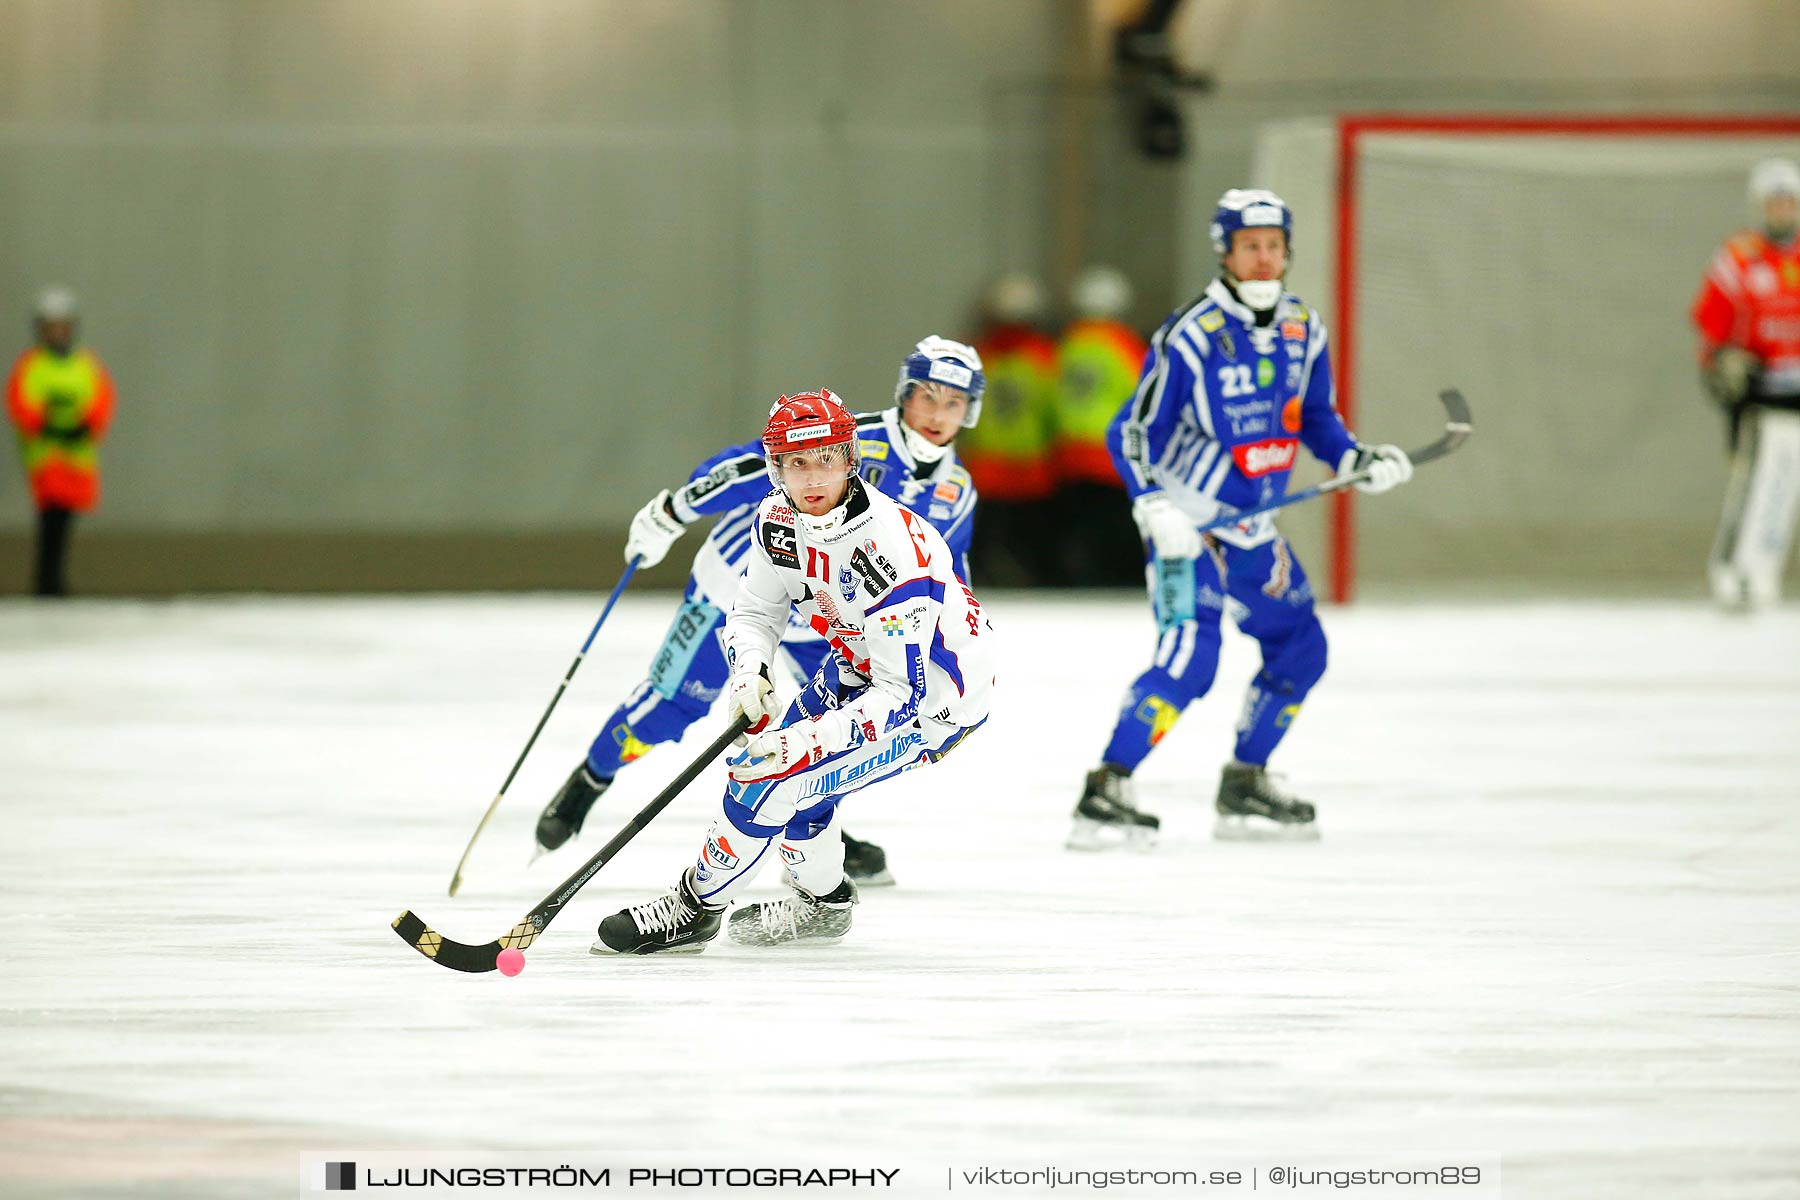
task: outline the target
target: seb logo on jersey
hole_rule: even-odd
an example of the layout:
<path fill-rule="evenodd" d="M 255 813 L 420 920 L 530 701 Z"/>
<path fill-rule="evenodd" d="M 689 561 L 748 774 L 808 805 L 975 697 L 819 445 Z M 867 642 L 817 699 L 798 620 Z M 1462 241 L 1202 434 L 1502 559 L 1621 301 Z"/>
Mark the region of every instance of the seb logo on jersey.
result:
<path fill-rule="evenodd" d="M 1233 447 L 1232 454 L 1238 469 L 1245 476 L 1254 478 L 1291 468 L 1297 453 L 1298 441 L 1294 439 L 1270 439 Z"/>

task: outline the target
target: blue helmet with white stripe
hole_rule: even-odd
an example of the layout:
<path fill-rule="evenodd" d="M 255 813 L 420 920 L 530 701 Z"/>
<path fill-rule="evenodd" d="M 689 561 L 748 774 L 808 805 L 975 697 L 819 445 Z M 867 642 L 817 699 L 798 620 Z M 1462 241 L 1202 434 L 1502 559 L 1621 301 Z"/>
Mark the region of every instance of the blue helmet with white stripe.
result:
<path fill-rule="evenodd" d="M 1290 247 L 1292 242 L 1293 226 L 1292 212 L 1283 200 L 1271 191 L 1259 189 L 1231 189 L 1224 193 L 1217 205 L 1210 231 L 1213 248 L 1218 255 L 1223 256 L 1230 252 L 1233 234 L 1245 228 L 1280 227 Z"/>
<path fill-rule="evenodd" d="M 920 341 L 902 363 L 895 392 L 895 404 L 902 404 L 914 384 L 938 384 L 962 390 L 969 395 L 969 404 L 961 424 L 966 428 L 977 425 L 985 382 L 981 357 L 972 346 L 932 334 Z"/>

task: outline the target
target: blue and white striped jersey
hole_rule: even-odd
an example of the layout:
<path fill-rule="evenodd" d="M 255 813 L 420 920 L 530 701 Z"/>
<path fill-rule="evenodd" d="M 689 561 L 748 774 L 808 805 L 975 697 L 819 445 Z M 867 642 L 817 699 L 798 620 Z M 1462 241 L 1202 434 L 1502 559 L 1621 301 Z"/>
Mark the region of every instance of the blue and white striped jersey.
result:
<path fill-rule="evenodd" d="M 877 413 L 857 414 L 860 474 L 871 487 L 925 518 L 943 537 L 951 553 L 953 571 L 966 583 L 970 582 L 969 554 L 977 492 L 966 469 L 962 467 L 952 446 L 935 463 L 923 464 L 912 457 L 903 434 L 899 408 L 890 408 Z"/>
<path fill-rule="evenodd" d="M 725 449 L 703 461 L 693 471 L 687 484 L 671 493 L 671 503 L 677 517 L 687 524 L 711 515 L 719 518 L 697 553 L 691 570 L 692 584 L 704 601 L 728 611 L 744 570 L 745 558 L 753 532 L 755 508 L 773 490 L 760 440 L 755 440 Z"/>
<path fill-rule="evenodd" d="M 1217 519 L 1223 506 L 1238 509 L 1259 505 L 1284 494 L 1299 444 L 1334 469 L 1357 444 L 1337 413 L 1324 323 L 1293 294 L 1284 294 L 1265 326 L 1217 279 L 1194 302 L 1172 314 L 1154 336 L 1136 392 L 1108 428 L 1108 443 L 1131 498 L 1161 489 L 1198 524 Z M 1261 544 L 1276 535 L 1271 513 L 1214 532 L 1226 542 L 1246 547 Z"/>
<path fill-rule="evenodd" d="M 687 484 L 671 493 L 673 509 L 682 522 L 690 523 L 708 515 L 719 518 L 695 558 L 692 570 L 693 583 L 707 603 L 729 611 L 743 575 L 758 503 L 773 489 L 759 439 L 724 449 L 696 466 Z M 934 465 L 915 462 L 900 431 L 898 408 L 879 412 L 857 415 L 860 474 L 872 488 L 908 507 L 932 524 L 946 540 L 959 578 L 969 581 L 968 557 L 977 492 L 951 447 Z"/>

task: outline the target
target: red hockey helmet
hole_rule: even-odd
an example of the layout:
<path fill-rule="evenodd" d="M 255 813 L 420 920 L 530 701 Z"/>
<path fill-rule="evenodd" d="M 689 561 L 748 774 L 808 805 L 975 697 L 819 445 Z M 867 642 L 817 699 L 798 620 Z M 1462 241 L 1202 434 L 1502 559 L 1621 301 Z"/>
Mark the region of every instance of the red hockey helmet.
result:
<path fill-rule="evenodd" d="M 805 470 L 809 477 L 823 467 L 834 473 L 841 469 L 844 481 L 852 478 L 857 472 L 856 420 L 832 391 L 822 389 L 779 398 L 771 409 L 762 439 L 771 474 L 793 500 L 785 475 L 787 466 Z"/>
<path fill-rule="evenodd" d="M 781 453 L 848 442 L 854 455 L 856 422 L 837 396 L 827 388 L 779 398 L 771 408 L 762 438 L 766 455 L 772 458 Z"/>

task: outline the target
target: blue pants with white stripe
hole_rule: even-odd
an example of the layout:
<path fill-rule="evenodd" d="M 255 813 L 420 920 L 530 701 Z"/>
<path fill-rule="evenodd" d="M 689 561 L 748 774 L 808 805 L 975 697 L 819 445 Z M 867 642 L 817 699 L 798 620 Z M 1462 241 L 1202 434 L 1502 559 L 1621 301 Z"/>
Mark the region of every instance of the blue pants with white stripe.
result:
<path fill-rule="evenodd" d="M 1244 763 L 1265 764 L 1327 666 L 1326 641 L 1306 576 L 1284 539 L 1280 537 L 1249 550 L 1208 539 L 1206 551 L 1194 561 L 1191 595 L 1170 603 L 1169 593 L 1158 588 L 1154 561 L 1148 573 L 1160 630 L 1154 662 L 1129 688 L 1102 761 L 1127 771 L 1135 769 L 1175 723 L 1186 706 L 1209 691 L 1216 673 L 1221 642 L 1221 618 L 1228 607 L 1238 627 L 1261 644 L 1262 668 L 1251 683 L 1238 724 L 1234 756 Z"/>

